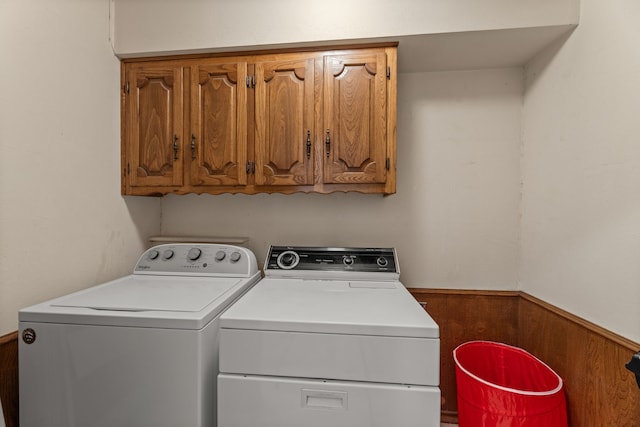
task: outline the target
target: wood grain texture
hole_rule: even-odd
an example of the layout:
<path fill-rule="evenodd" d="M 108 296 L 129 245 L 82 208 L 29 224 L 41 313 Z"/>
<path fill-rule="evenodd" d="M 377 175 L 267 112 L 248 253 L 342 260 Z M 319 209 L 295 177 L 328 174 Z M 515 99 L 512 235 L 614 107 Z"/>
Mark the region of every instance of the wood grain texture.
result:
<path fill-rule="evenodd" d="M 7 427 L 18 427 L 19 423 L 18 362 L 18 331 L 0 337 L 0 401 L 1 399 L 5 423 Z"/>
<path fill-rule="evenodd" d="M 128 158 L 127 172 L 128 176 L 128 187 L 142 186 L 146 187 L 163 186 L 180 186 L 183 182 L 182 161 L 184 154 L 182 95 L 182 67 L 165 63 L 143 69 L 133 66 L 125 73 L 129 90 L 126 116 Z"/>
<path fill-rule="evenodd" d="M 326 157 L 324 171 L 324 183 L 384 183 L 386 179 L 387 127 L 387 80 L 386 76 L 387 58 L 385 51 L 370 52 L 345 55 L 326 55 L 324 61 L 325 76 L 324 81 L 324 127 L 329 143 L 325 148 Z"/>
<path fill-rule="evenodd" d="M 389 69 L 389 78 L 387 81 L 387 150 L 386 155 L 389 160 L 389 169 L 386 178 L 384 194 L 394 194 L 396 191 L 396 174 L 397 132 L 397 76 L 398 72 L 397 67 L 397 48 L 387 48 L 385 50 L 387 57 L 387 66 Z"/>
<path fill-rule="evenodd" d="M 489 340 L 515 344 L 517 340 L 517 306 L 519 297 L 517 292 L 428 290 L 415 288 L 409 290 L 419 302 L 426 303 L 426 310 L 439 325 L 441 338 L 440 385 L 442 396 L 444 400 L 442 410 L 449 415 L 457 413 L 457 390 L 455 374 L 455 366 L 452 355 L 455 348 L 465 342 L 475 340 Z"/>
<path fill-rule="evenodd" d="M 624 366 L 640 348 L 639 344 L 618 335 L 527 294 L 522 294 L 519 310 L 519 345 L 545 362 L 564 379 L 565 383 L 570 425 L 578 427 L 599 427 L 603 426 L 634 427 L 640 425 L 640 394 L 633 375 Z"/>
<path fill-rule="evenodd" d="M 247 89 L 246 85 L 247 69 L 246 62 L 230 63 L 209 61 L 191 66 L 191 106 L 190 110 L 191 128 L 187 160 L 190 161 L 190 185 L 194 186 L 245 185 L 247 177 L 245 165 L 247 160 L 247 105 L 246 101 Z"/>
<path fill-rule="evenodd" d="M 302 56 L 294 59 L 285 58 L 274 61 L 262 61 L 255 64 L 256 73 L 255 102 L 256 185 L 291 185 L 295 186 L 308 185 L 313 183 L 312 136 L 315 132 L 313 117 L 315 101 L 314 58 Z M 306 144 L 309 140 L 309 152 Z"/>
<path fill-rule="evenodd" d="M 353 47 L 295 50 L 288 49 L 259 52 L 175 56 L 160 58 L 137 58 L 123 60 L 123 86 L 132 80 L 139 84 L 131 94 L 123 95 L 122 166 L 122 194 L 159 197 L 166 194 L 281 193 L 285 194 L 349 192 L 392 194 L 396 191 L 396 162 L 397 42 Z M 253 78 L 249 89 L 242 89 L 242 70 L 205 70 L 213 64 L 223 68 L 222 64 L 246 64 L 247 77 Z M 325 58 L 330 57 L 338 61 L 341 70 L 336 77 L 338 83 L 327 89 Z M 336 149 L 327 157 L 325 151 L 326 121 L 340 123 L 334 136 Z M 166 135 L 178 136 L 178 160 Z M 333 178 L 325 179 L 326 171 L 332 171 Z M 394 70 L 387 79 L 386 67 Z M 334 101 L 323 98 L 330 93 Z M 230 123 L 235 116 L 235 128 Z"/>
<path fill-rule="evenodd" d="M 587 344 L 589 337 L 589 331 L 572 322 L 566 320 L 532 300 L 522 298 L 519 305 L 519 339 L 517 344 L 542 360 L 563 378 L 565 385 L 569 420 L 571 425 L 582 426 L 583 417 L 580 409 L 587 398 L 586 394 L 587 362 Z"/>
<path fill-rule="evenodd" d="M 635 352 L 640 350 L 640 345 L 525 293 L 515 292 L 432 290 L 415 288 L 410 290 L 416 299 L 427 304 L 427 310 L 440 326 L 441 340 L 441 389 L 444 399 L 442 411 L 443 420 L 454 421 L 457 410 L 455 368 L 452 358 L 452 350 L 463 342 L 478 339 L 502 342 L 523 348 L 542 360 L 564 379 L 570 427 L 592 427 L 613 426 L 636 427 L 640 425 L 640 394 L 633 375 L 623 367 Z"/>

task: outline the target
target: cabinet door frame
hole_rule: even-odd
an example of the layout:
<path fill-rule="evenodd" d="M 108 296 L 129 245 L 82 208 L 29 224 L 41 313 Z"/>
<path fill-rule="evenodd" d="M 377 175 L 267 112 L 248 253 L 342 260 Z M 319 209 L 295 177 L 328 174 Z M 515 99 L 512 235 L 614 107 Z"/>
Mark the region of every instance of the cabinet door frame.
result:
<path fill-rule="evenodd" d="M 324 91 L 323 137 L 325 145 L 324 155 L 323 182 L 327 184 L 383 184 L 387 183 L 388 147 L 388 130 L 389 113 L 387 106 L 387 56 L 384 50 L 370 51 L 330 55 L 324 56 Z M 355 99 L 363 103 L 364 110 L 358 110 Z M 356 81 L 358 72 L 364 80 Z M 358 132 L 365 127 L 366 133 Z M 367 96 L 356 96 L 368 92 Z M 363 153 L 363 147 L 369 149 Z"/>
<path fill-rule="evenodd" d="M 162 64 L 143 67 L 132 67 L 125 71 L 128 91 L 127 98 L 129 113 L 125 120 L 128 138 L 127 149 L 128 156 L 126 170 L 128 178 L 127 183 L 128 187 L 180 187 L 184 184 L 183 161 L 184 156 L 183 125 L 183 74 L 182 67 L 178 65 Z M 151 90 L 150 84 L 154 86 L 158 100 L 164 100 L 164 118 L 160 117 L 144 122 L 144 113 L 141 106 L 142 90 Z M 161 164 L 155 171 L 151 171 L 149 165 L 145 165 L 144 155 L 158 155 L 158 151 L 160 156 L 158 162 L 165 157 L 165 163 Z M 165 133 L 164 138 L 157 138 L 157 133 L 151 134 L 150 127 L 165 128 L 159 133 Z M 149 133 L 147 144 L 143 147 L 141 132 Z M 147 130 L 140 130 L 143 125 Z"/>
<path fill-rule="evenodd" d="M 169 194 L 207 193 L 211 194 L 234 193 L 252 194 L 270 192 L 289 194 L 299 192 L 327 193 L 355 191 L 365 193 L 394 194 L 396 186 L 397 43 L 381 43 L 367 46 L 336 46 L 297 51 L 287 49 L 247 53 L 180 55 L 168 57 L 124 59 L 121 66 L 121 78 L 123 83 L 121 121 L 122 194 L 131 195 L 159 196 Z M 212 64 L 234 64 L 243 63 L 246 70 L 239 72 L 236 81 L 238 89 L 236 126 L 235 157 L 232 162 L 214 160 L 218 154 L 223 159 L 230 157 L 229 152 L 207 155 L 215 165 L 203 180 L 198 174 L 202 162 L 202 123 L 199 117 L 201 101 L 197 83 L 199 72 Z M 373 64 L 372 90 L 362 88 L 367 86 L 360 77 L 353 78 L 351 86 L 358 93 L 350 103 L 358 107 L 360 95 L 370 99 L 369 92 L 382 95 L 372 98 L 374 120 L 366 114 L 369 124 L 362 125 L 363 130 L 372 123 L 376 126 L 373 132 L 362 130 L 351 133 L 373 135 L 365 139 L 367 147 L 361 149 L 353 136 L 349 136 L 352 151 L 356 153 L 340 164 L 341 136 L 335 125 L 342 119 L 335 112 L 336 93 L 334 62 L 356 67 L 363 64 Z M 157 109 L 167 130 L 155 134 L 172 134 L 178 137 L 178 159 L 165 161 L 168 152 L 174 153 L 164 140 L 159 160 L 154 155 L 153 144 L 139 144 L 145 134 L 140 132 L 141 121 L 137 80 L 147 78 L 161 80 L 164 76 L 169 101 L 152 101 L 167 106 Z M 274 70 L 280 74 L 272 88 L 271 103 L 286 113 L 273 118 L 276 130 L 271 139 L 287 141 L 282 147 L 274 146 L 271 153 L 266 138 L 269 116 L 265 72 Z M 164 175 L 146 176 L 137 173 L 141 157 L 156 168 L 164 163 L 168 164 Z M 365 108 L 359 107 L 345 116 L 356 128 Z M 330 129 L 331 144 L 328 158 L 325 149 L 326 129 Z M 270 175 L 268 169 L 272 160 L 278 170 Z M 279 100 L 276 90 L 290 91 Z M 191 150 L 191 135 L 196 136 L 195 151 Z M 292 77 L 291 82 L 285 78 L 287 66 Z M 163 99 L 162 95 L 156 94 L 145 99 Z M 296 108 L 301 114 L 288 114 Z M 230 129 L 218 131 L 226 136 Z M 311 146 L 307 157 L 307 138 Z M 358 171 L 362 158 L 366 164 Z M 160 85 L 156 85 L 157 93 L 162 93 Z M 344 163 L 352 162 L 345 170 Z"/>
<path fill-rule="evenodd" d="M 189 178 L 191 186 L 245 186 L 247 182 L 247 125 L 248 115 L 247 92 L 247 61 L 233 61 L 233 58 L 228 58 L 224 61 L 205 61 L 192 65 L 190 69 L 191 80 L 190 95 L 190 118 L 189 151 L 190 167 Z M 206 111 L 205 87 L 210 81 L 213 86 L 212 90 L 220 90 L 222 99 L 218 100 L 219 104 L 213 111 Z M 218 129 L 210 123 L 207 130 L 206 115 L 213 120 L 227 117 L 227 123 L 223 124 L 224 135 L 219 135 Z M 217 136 L 227 137 L 224 141 L 216 141 Z M 215 165 L 210 161 L 213 156 L 218 163 L 225 163 Z M 223 151 L 216 155 L 212 150 Z M 218 143 L 216 147 L 212 147 L 213 143 Z M 226 111 L 224 103 L 228 103 Z"/>
<path fill-rule="evenodd" d="M 288 57 L 259 61 L 255 62 L 255 104 L 254 108 L 255 182 L 256 186 L 311 186 L 314 182 L 314 148 L 315 128 L 314 115 L 316 98 L 315 81 L 315 61 L 312 55 L 289 55 Z M 268 85 L 275 84 L 276 79 L 288 79 L 299 82 L 299 86 L 292 88 L 296 92 L 288 98 L 282 92 L 289 92 L 285 84 L 272 88 Z M 280 151 L 276 152 L 272 138 L 279 134 L 274 130 L 276 123 L 281 126 L 281 133 L 290 134 L 290 141 L 280 141 Z M 272 108 L 280 100 L 289 101 L 296 96 L 294 111 Z M 287 164 L 282 164 L 282 157 Z M 288 130 L 285 126 L 292 126 Z"/>

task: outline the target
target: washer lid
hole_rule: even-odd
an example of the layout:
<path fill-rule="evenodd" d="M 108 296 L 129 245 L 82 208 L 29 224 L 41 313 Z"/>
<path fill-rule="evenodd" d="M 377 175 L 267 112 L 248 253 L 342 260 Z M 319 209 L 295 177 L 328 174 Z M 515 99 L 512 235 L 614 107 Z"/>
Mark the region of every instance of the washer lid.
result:
<path fill-rule="evenodd" d="M 221 316 L 221 328 L 272 331 L 405 337 L 426 338 L 439 338 L 439 327 L 400 282 L 315 280 L 265 278 L 260 282 Z"/>
<path fill-rule="evenodd" d="M 110 283 L 109 286 L 98 286 L 87 291 L 73 294 L 56 300 L 51 305 L 55 307 L 67 307 L 88 308 L 97 310 L 126 311 L 138 312 L 147 311 L 182 312 L 199 312 L 239 282 L 238 278 L 184 277 L 147 276 L 133 275 Z"/>
<path fill-rule="evenodd" d="M 35 322 L 106 326 L 143 327 L 173 329 L 201 329 L 224 310 L 260 278 L 257 274 L 250 278 L 188 277 L 176 276 L 132 275 L 19 310 L 19 322 Z"/>

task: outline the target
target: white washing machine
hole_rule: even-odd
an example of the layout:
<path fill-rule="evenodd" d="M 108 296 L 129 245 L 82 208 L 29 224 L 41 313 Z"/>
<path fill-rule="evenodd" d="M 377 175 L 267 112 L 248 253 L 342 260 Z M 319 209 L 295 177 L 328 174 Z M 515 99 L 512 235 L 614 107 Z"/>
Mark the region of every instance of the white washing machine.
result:
<path fill-rule="evenodd" d="M 272 246 L 265 262 L 265 278 L 221 317 L 220 374 L 218 378 L 218 427 L 440 427 L 439 353 L 439 327 L 399 281 L 399 268 L 395 250 L 372 248 L 321 248 Z"/>
<path fill-rule="evenodd" d="M 261 278 L 254 254 L 245 248 L 211 244 L 171 244 L 153 247 L 142 255 L 131 275 L 27 308 L 19 310 L 19 368 L 20 426 L 25 427 L 144 427 L 211 427 L 216 425 L 216 377 L 218 373 L 218 332 L 220 315 Z"/>

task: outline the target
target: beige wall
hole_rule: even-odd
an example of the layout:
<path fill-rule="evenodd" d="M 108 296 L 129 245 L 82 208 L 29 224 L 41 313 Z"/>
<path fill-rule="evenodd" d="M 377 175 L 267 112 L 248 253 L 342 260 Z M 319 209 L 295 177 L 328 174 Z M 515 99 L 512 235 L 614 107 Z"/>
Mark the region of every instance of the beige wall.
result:
<path fill-rule="evenodd" d="M 640 3 L 636 0 L 620 0 L 613 2 L 582 0 L 581 24 L 566 42 L 553 45 L 527 67 L 524 112 L 522 255 L 522 289 L 530 293 L 640 343 L 640 43 L 640 30 L 637 24 L 640 14 Z"/>
<path fill-rule="evenodd" d="M 281 0 L 193 0 L 171 1 L 143 0 L 112 0 L 115 13 L 115 49 L 120 56 L 140 53 L 239 47 L 323 41 L 332 41 L 413 35 L 551 26 L 578 22 L 578 0 L 459 0 L 453 1 L 431 0 L 331 0 L 317 1 Z"/>
<path fill-rule="evenodd" d="M 0 303 L 0 334 L 16 329 L 17 308 L 129 272 L 147 237 L 161 228 L 165 234 L 239 235 L 252 237 L 249 244 L 262 259 L 269 243 L 359 245 L 393 245 L 399 249 L 404 283 L 411 286 L 524 290 L 636 341 L 640 341 L 640 220 L 640 120 L 640 56 L 637 0 L 606 2 L 582 0 L 581 24 L 566 42 L 551 46 L 526 67 L 524 81 L 520 68 L 473 71 L 412 73 L 399 75 L 398 194 L 388 197 L 353 194 L 167 197 L 161 200 L 119 197 L 119 150 L 118 65 L 108 41 L 109 32 L 116 35 L 118 53 L 163 51 L 371 37 L 524 26 L 565 24 L 577 20 L 576 1 L 531 1 L 516 11 L 513 1 L 499 0 L 481 4 L 470 0 L 459 10 L 437 8 L 443 2 L 379 2 L 368 22 L 345 13 L 326 20 L 324 8 L 300 10 L 299 2 L 230 2 L 195 0 L 181 2 L 141 0 L 7 0 L 0 2 L 0 94 Z M 319 22 L 302 23 L 311 10 Z M 285 16 L 281 26 L 267 16 Z M 119 18 L 109 24 L 109 9 Z"/>
<path fill-rule="evenodd" d="M 402 74 L 399 78 L 398 133 L 398 194 L 386 197 L 353 193 L 324 195 L 278 195 L 168 196 L 162 202 L 163 234 L 230 236 L 246 236 L 251 238 L 248 245 L 262 262 L 269 244 L 352 246 L 395 246 L 399 252 L 403 281 L 407 286 L 480 289 L 515 289 L 517 285 L 520 186 L 519 151 L 522 92 L 522 73 L 520 69 Z"/>
<path fill-rule="evenodd" d="M 159 231 L 159 200 L 123 198 L 119 195 L 119 64 L 109 44 L 109 0 L 2 0 L 0 4 L 0 52 L 2 59 L 0 70 L 0 220 L 0 336 L 17 328 L 17 312 L 19 308 L 130 272 L 149 234 Z"/>

